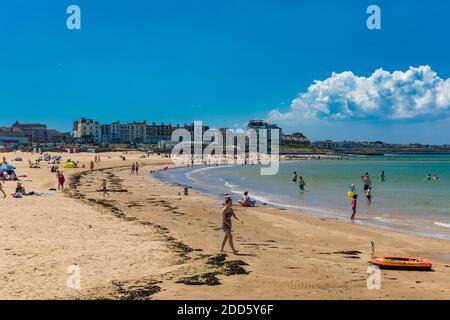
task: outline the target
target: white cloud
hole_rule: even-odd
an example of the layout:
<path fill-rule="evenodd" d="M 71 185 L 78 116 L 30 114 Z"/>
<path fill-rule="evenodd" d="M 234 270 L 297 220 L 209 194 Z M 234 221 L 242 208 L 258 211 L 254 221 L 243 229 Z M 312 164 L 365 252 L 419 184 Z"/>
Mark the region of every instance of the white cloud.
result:
<path fill-rule="evenodd" d="M 315 81 L 305 93 L 301 93 L 292 102 L 289 110 L 284 113 L 276 109 L 270 112 L 269 117 L 271 121 L 293 124 L 302 119 L 346 120 L 355 119 L 362 120 L 369 119 L 397 120 L 412 119 L 416 120 L 450 116 L 450 79 L 442 80 L 428 65 L 418 67 L 411 67 L 405 72 L 401 71 L 389 72 L 379 68 L 369 77 L 358 77 L 350 71 L 339 73 L 334 73 L 328 78 L 322 81 Z"/>

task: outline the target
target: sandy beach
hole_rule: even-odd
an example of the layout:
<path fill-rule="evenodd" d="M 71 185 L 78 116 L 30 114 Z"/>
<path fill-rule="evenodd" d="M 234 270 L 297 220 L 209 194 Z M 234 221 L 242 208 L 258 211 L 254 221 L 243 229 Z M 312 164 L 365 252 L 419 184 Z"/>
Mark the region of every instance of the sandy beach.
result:
<path fill-rule="evenodd" d="M 148 172 L 172 165 L 168 159 L 152 155 L 143 159 L 140 152 L 125 155 L 127 160 L 120 159 L 120 153 L 87 154 L 63 154 L 62 167 L 67 158 L 79 161 L 86 168 L 62 169 L 66 177 L 66 191 L 48 191 L 57 185 L 55 176 L 43 161 L 38 169 L 29 168 L 28 159 L 34 161 L 39 155 L 19 153 L 1 153 L 16 170 L 18 175 L 27 175 L 23 182 L 26 191 L 45 192 L 43 196 L 29 196 L 16 200 L 10 196 L 17 182 L 7 182 L 2 187 L 8 195 L 7 199 L 0 198 L 0 232 L 2 240 L 0 246 L 0 299 L 450 299 L 450 242 L 375 228 L 358 224 L 314 217 L 297 212 L 265 207 L 246 208 L 235 206 L 235 212 L 245 223 L 234 222 L 233 231 L 240 255 L 233 255 L 228 247 L 225 255 L 219 253 L 223 232 L 221 228 L 221 202 L 211 196 L 193 191 L 185 197 L 180 187 L 171 186 L 151 177 Z M 368 290 L 366 284 L 368 263 L 371 257 L 371 241 L 375 242 L 377 255 L 406 255 L 427 258 L 433 262 L 433 272 L 382 271 L 381 289 Z M 67 267 L 77 265 L 81 272 L 81 289 L 67 288 Z M 105 198 L 99 190 L 102 179 L 106 179 L 110 196 Z M 129 175 L 132 162 L 140 163 L 140 176 Z M 102 159 L 91 172 L 88 168 L 95 155 Z M 9 161 L 16 156 L 22 156 L 23 162 Z"/>

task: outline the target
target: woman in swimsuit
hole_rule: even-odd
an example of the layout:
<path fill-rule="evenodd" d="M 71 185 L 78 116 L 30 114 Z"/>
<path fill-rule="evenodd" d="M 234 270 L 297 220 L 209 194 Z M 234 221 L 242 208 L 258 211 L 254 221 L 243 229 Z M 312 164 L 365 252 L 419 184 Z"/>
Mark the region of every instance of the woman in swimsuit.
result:
<path fill-rule="evenodd" d="M 237 220 L 243 223 L 235 214 L 232 208 L 232 202 L 231 198 L 227 198 L 225 202 L 225 206 L 222 211 L 223 222 L 222 223 L 222 228 L 225 233 L 225 235 L 224 239 L 222 243 L 221 252 L 225 251 L 224 250 L 224 247 L 228 239 L 231 248 L 234 254 L 238 253 L 234 246 L 232 232 L 232 217 L 233 217 Z"/>

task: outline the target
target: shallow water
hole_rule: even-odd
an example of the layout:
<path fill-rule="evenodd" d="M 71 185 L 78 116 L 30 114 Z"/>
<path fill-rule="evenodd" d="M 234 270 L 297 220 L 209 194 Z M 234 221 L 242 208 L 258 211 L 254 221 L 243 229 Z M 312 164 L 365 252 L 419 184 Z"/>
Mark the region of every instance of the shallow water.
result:
<path fill-rule="evenodd" d="M 225 193 L 233 193 L 236 200 L 246 190 L 250 191 L 250 196 L 261 203 L 300 210 L 313 215 L 348 220 L 350 213 L 350 201 L 347 195 L 351 184 L 355 184 L 358 198 L 357 222 L 373 224 L 397 230 L 408 231 L 428 236 L 450 239 L 450 155 L 403 155 L 401 156 L 367 157 L 352 157 L 341 160 L 308 160 L 284 162 L 280 164 L 279 173 L 273 176 L 261 176 L 259 166 L 232 166 L 185 168 L 170 170 L 158 173 L 159 177 L 168 182 L 192 186 L 202 191 L 221 196 Z M 366 199 L 361 178 L 365 172 L 369 172 L 372 180 L 373 192 L 373 202 L 368 206 Z M 296 183 L 291 182 L 294 170 L 306 180 L 305 191 L 301 193 Z M 438 175 L 439 181 L 428 181 L 426 177 L 428 173 Z M 385 182 L 380 180 L 379 174 L 384 169 L 386 176 Z"/>

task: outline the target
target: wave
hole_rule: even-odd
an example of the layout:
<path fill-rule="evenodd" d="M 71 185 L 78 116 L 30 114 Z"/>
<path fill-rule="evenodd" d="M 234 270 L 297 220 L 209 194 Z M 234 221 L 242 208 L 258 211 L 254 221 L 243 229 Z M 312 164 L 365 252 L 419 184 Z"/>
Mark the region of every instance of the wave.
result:
<path fill-rule="evenodd" d="M 438 226 L 444 227 L 446 228 L 450 228 L 450 223 L 444 223 L 436 221 L 433 222 L 433 223 Z"/>

